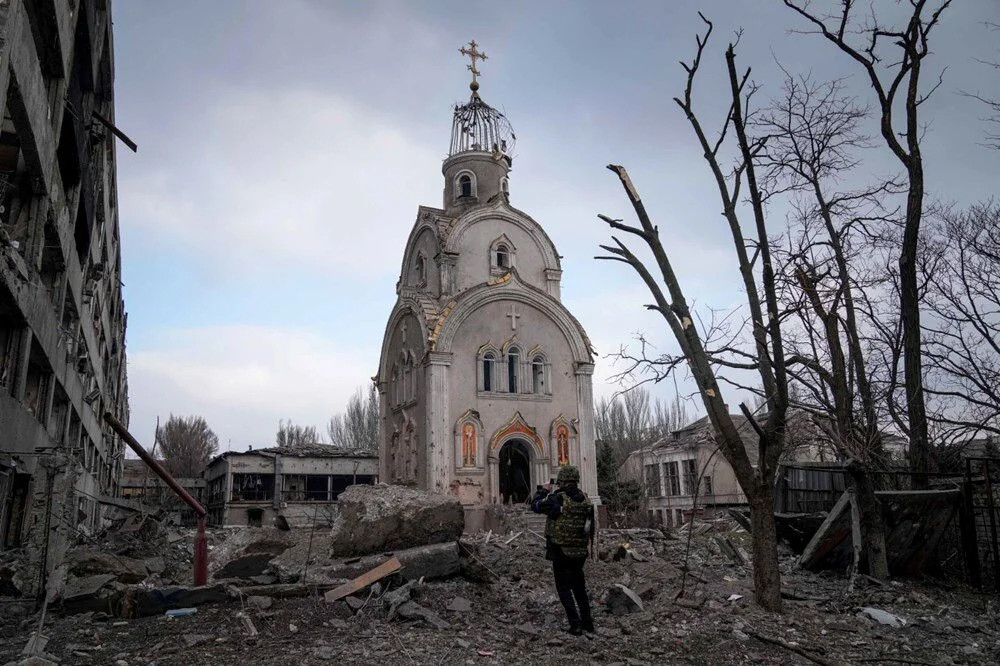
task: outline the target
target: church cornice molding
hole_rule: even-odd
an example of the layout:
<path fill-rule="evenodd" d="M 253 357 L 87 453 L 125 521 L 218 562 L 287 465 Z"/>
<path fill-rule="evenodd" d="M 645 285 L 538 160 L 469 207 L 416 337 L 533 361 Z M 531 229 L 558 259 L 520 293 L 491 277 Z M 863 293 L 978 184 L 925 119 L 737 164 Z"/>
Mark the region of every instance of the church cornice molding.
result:
<path fill-rule="evenodd" d="M 569 343 L 576 363 L 593 365 L 593 353 L 590 342 L 582 325 L 562 303 L 544 291 L 519 279 L 516 269 L 512 269 L 503 276 L 470 288 L 444 306 L 427 338 L 432 350 L 447 351 L 451 349 L 455 336 L 466 318 L 483 305 L 498 300 L 510 300 L 540 309 L 544 312 L 559 326 Z"/>

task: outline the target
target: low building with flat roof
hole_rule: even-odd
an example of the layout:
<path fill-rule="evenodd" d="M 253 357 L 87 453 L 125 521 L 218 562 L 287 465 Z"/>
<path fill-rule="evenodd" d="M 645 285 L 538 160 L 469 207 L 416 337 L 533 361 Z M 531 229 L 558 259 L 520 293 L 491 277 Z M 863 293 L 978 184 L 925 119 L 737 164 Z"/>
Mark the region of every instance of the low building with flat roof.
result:
<path fill-rule="evenodd" d="M 290 526 L 331 525 L 337 513 L 336 501 L 339 493 L 351 485 L 377 483 L 378 454 L 348 450 L 325 444 L 310 444 L 224 452 L 209 461 L 205 474 L 209 524 L 216 526 L 272 526 L 280 515 Z"/>

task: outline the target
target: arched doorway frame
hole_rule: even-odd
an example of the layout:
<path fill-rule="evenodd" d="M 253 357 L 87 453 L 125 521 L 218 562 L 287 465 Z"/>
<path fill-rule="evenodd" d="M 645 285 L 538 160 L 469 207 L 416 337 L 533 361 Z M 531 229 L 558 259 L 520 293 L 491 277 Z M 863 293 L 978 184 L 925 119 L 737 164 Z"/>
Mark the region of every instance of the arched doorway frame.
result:
<path fill-rule="evenodd" d="M 550 460 L 543 442 L 535 428 L 527 424 L 519 412 L 515 412 L 514 416 L 505 424 L 494 433 L 490 440 L 488 466 L 490 503 L 498 503 L 502 501 L 499 488 L 500 469 L 499 465 L 501 448 L 508 442 L 514 440 L 521 440 L 526 444 L 530 455 L 529 468 L 530 473 L 529 484 L 529 491 L 539 485 L 547 482 L 550 470 Z"/>

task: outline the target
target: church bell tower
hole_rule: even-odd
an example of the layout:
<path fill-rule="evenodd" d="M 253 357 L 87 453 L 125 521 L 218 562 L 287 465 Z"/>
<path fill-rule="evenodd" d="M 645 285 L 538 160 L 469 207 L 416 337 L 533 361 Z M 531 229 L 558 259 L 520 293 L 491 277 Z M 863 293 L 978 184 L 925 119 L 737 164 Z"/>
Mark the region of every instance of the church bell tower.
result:
<path fill-rule="evenodd" d="M 503 113 L 485 103 L 479 95 L 477 60 L 485 60 L 487 56 L 477 50 L 477 44 L 473 39 L 467 47 L 459 50 L 473 61 L 467 66 L 473 77 L 470 84 L 471 94 L 468 103 L 455 106 L 449 153 L 442 167 L 445 183 L 443 198 L 443 208 L 450 213 L 458 213 L 477 204 L 489 202 L 499 196 L 508 197 L 508 175 L 511 168 L 515 138 L 511 125 Z"/>

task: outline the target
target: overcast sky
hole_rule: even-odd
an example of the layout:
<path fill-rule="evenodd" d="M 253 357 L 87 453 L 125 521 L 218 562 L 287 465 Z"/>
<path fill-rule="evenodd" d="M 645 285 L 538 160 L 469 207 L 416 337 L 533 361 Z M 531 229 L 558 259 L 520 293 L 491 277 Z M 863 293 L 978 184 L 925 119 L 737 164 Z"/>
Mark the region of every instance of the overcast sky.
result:
<path fill-rule="evenodd" d="M 781 91 L 779 65 L 823 79 L 846 76 L 861 99 L 872 100 L 862 78 L 845 56 L 817 37 L 789 32 L 806 26 L 778 0 L 615 2 L 329 2 L 299 0 L 120 2 L 114 4 L 117 124 L 139 144 L 138 155 L 118 146 L 118 181 L 123 249 L 132 432 L 151 443 L 156 416 L 201 414 L 220 437 L 221 448 L 270 445 L 280 418 L 320 429 L 376 371 L 385 322 L 394 302 L 403 246 L 419 205 L 440 206 L 452 104 L 468 99 L 468 75 L 457 48 L 474 38 L 490 58 L 480 65 L 483 100 L 507 112 L 518 139 L 510 186 L 512 203 L 543 224 L 563 256 L 563 300 L 585 326 L 599 354 L 594 392 L 607 395 L 620 387 L 606 381 L 616 370 L 605 356 L 643 330 L 664 349 L 672 348 L 661 323 L 641 308 L 650 299 L 626 266 L 592 260 L 608 234 L 595 213 L 628 218 L 632 211 L 607 163 L 627 166 L 662 234 L 690 298 L 705 307 L 730 307 L 741 297 L 714 184 L 683 115 L 670 99 L 684 89 L 679 60 L 692 58 L 699 9 L 716 23 L 695 100 L 712 126 L 725 113 L 719 86 L 725 74 L 724 48 L 739 27 L 744 29 L 737 56 L 763 87 L 760 101 Z M 959 91 L 997 93 L 1000 77 L 976 59 L 998 59 L 998 50 L 983 21 L 1000 22 L 997 0 L 956 0 L 931 40 L 934 54 L 926 63 L 928 83 L 945 67 L 944 84 L 924 108 L 928 186 L 933 198 L 965 204 L 995 196 L 1000 153 L 982 148 L 984 110 Z M 880 174 L 898 169 L 880 149 L 866 155 L 866 169 Z M 784 213 L 771 214 L 772 233 L 781 233 Z"/>

